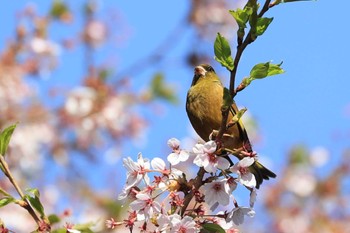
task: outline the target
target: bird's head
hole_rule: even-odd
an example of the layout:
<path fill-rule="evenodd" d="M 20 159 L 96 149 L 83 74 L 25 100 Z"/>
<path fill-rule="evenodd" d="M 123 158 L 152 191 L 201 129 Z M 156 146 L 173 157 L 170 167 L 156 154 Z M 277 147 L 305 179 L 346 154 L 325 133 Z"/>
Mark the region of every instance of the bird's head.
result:
<path fill-rule="evenodd" d="M 206 64 L 202 64 L 197 66 L 196 66 L 194 70 L 194 77 L 192 82 L 192 86 L 195 85 L 200 78 L 204 78 L 207 74 L 214 73 L 215 75 L 215 70 L 210 65 Z"/>

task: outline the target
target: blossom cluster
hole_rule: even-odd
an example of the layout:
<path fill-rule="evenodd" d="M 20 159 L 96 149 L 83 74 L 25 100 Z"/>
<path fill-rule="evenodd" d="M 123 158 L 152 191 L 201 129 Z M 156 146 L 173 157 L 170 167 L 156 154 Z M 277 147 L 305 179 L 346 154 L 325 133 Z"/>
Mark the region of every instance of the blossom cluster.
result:
<path fill-rule="evenodd" d="M 113 228 L 122 224 L 131 230 L 138 228 L 143 232 L 183 232 L 192 233 L 214 226 L 230 232 L 236 232 L 238 225 L 242 224 L 245 216 L 253 217 L 255 213 L 253 208 L 256 197 L 256 181 L 254 175 L 249 172 L 249 166 L 255 162 L 255 157 L 246 157 L 230 167 L 229 161 L 217 153 L 217 146 L 215 141 L 209 141 L 203 144 L 197 143 L 190 152 L 180 148 L 180 142 L 177 138 L 168 139 L 168 145 L 172 150 L 167 159 L 170 164 L 167 166 L 166 162 L 160 158 L 148 159 L 139 154 L 136 162 L 129 157 L 123 159 L 123 165 L 127 171 L 127 178 L 126 183 L 118 199 L 124 202 L 128 202 L 130 207 L 128 218 L 121 222 L 117 222 L 112 219 L 106 222 L 107 227 Z M 250 190 L 249 207 L 239 206 L 232 192 L 237 189 L 238 183 Z M 191 179 L 191 164 L 199 169 L 197 175 Z M 151 181 L 150 175 L 154 175 Z"/>

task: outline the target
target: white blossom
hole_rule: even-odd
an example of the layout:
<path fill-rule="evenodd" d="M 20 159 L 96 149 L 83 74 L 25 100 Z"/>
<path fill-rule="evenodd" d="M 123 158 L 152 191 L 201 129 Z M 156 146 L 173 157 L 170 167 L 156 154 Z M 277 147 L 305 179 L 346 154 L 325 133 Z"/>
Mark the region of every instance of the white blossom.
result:
<path fill-rule="evenodd" d="M 171 228 L 170 233 L 180 233 L 178 232 L 185 233 L 195 233 L 199 232 L 199 228 L 196 225 L 196 224 L 192 217 L 186 216 L 181 219 L 180 215 L 174 214 L 171 219 Z"/>
<path fill-rule="evenodd" d="M 256 180 L 254 175 L 249 171 L 249 167 L 255 162 L 254 158 L 250 157 L 245 157 L 229 169 L 232 171 L 232 172 L 237 174 L 238 176 L 238 181 L 242 184 L 248 187 L 253 188 L 256 186 Z"/>
<path fill-rule="evenodd" d="M 229 164 L 228 160 L 222 157 L 215 155 L 214 153 L 216 150 L 216 143 L 213 141 L 209 141 L 204 144 L 196 144 L 194 148 L 193 147 L 193 151 L 196 155 L 196 159 L 195 157 L 194 162 L 197 166 L 202 167 L 208 172 L 213 173 L 215 173 L 217 169 L 221 169 L 224 170 L 228 168 L 230 164 Z"/>
<path fill-rule="evenodd" d="M 229 193 L 225 192 L 227 191 L 226 184 L 227 186 L 227 179 L 225 179 L 218 181 L 214 181 L 210 183 L 206 183 L 203 187 L 205 196 L 205 200 L 208 205 L 211 206 L 217 203 L 221 204 L 221 205 L 225 206 L 229 204 L 230 197 Z"/>
<path fill-rule="evenodd" d="M 147 220 L 153 217 L 154 214 L 156 214 L 160 213 L 161 209 L 161 205 L 156 201 L 148 194 L 144 193 L 138 193 L 136 196 L 137 200 L 136 200 L 131 203 L 130 204 L 131 209 L 137 211 L 140 215 L 144 215 L 145 219 Z"/>
<path fill-rule="evenodd" d="M 171 154 L 168 155 L 167 159 L 172 165 L 176 165 L 180 163 L 181 162 L 186 162 L 189 157 L 189 153 L 184 150 L 181 150 L 180 147 L 180 142 L 179 140 L 175 138 L 170 138 L 167 143 L 169 147 L 173 150 Z"/>
<path fill-rule="evenodd" d="M 231 211 L 226 219 L 227 222 L 232 221 L 237 225 L 239 225 L 243 223 L 244 221 L 244 217 L 245 215 L 250 217 L 254 217 L 255 213 L 255 212 L 252 208 L 244 207 L 236 207 Z"/>

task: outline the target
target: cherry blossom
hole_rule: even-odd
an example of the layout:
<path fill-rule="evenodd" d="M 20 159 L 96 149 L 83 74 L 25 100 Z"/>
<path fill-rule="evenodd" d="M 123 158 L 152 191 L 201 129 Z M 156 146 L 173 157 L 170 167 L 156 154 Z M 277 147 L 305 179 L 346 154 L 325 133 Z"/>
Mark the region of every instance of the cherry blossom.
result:
<path fill-rule="evenodd" d="M 136 195 L 137 200 L 136 200 L 129 204 L 132 210 L 138 211 L 139 214 L 144 215 L 144 216 L 146 220 L 152 217 L 153 217 L 153 215 L 161 212 L 161 205 L 156 201 L 148 194 L 144 193 L 140 193 Z"/>
<path fill-rule="evenodd" d="M 211 206 L 217 203 L 221 204 L 221 205 L 225 206 L 229 204 L 230 197 L 226 187 L 227 183 L 227 179 L 223 179 L 223 180 L 211 182 L 212 183 L 206 183 L 203 187 L 205 196 L 205 200 L 208 205 Z"/>
<path fill-rule="evenodd" d="M 251 157 L 245 157 L 237 163 L 230 168 L 230 170 L 238 175 L 238 180 L 239 182 L 247 187 L 254 188 L 256 185 L 256 180 L 254 175 L 249 171 L 249 167 L 255 162 L 255 159 Z"/>
<path fill-rule="evenodd" d="M 143 160 L 142 155 L 141 152 L 138 156 L 138 158 L 137 162 L 135 162 L 129 157 L 125 159 L 123 159 L 123 166 L 126 168 L 127 172 L 127 179 L 125 189 L 128 189 L 136 185 L 143 179 L 144 179 L 146 183 L 149 183 L 149 179 L 147 175 L 146 171 L 150 169 L 150 164 L 148 160 L 149 159 L 144 159 Z"/>
<path fill-rule="evenodd" d="M 226 219 L 227 222 L 233 221 L 236 225 L 239 225 L 243 223 L 244 221 L 244 217 L 245 215 L 251 217 L 252 217 L 255 215 L 255 211 L 251 208 L 245 207 L 236 207 L 230 212 Z"/>
<path fill-rule="evenodd" d="M 230 164 L 229 163 L 225 158 L 218 156 L 214 153 L 216 150 L 216 143 L 213 141 L 209 141 L 204 144 L 196 144 L 194 148 L 193 147 L 193 151 L 196 155 L 196 159 L 195 157 L 194 162 L 197 166 L 202 167 L 208 172 L 213 173 L 215 173 L 217 169 L 221 169 L 223 170 L 228 169 Z"/>
<path fill-rule="evenodd" d="M 180 142 L 179 140 L 175 138 L 172 138 L 168 140 L 168 143 L 167 143 L 170 148 L 172 148 L 173 152 L 170 154 L 169 154 L 167 158 L 169 162 L 173 165 L 176 165 L 187 160 L 189 157 L 189 153 L 185 151 L 180 149 Z"/>
<path fill-rule="evenodd" d="M 175 214 L 172 216 L 171 223 L 171 228 L 170 233 L 194 233 L 199 232 L 199 228 L 196 225 L 196 224 L 192 217 L 186 216 L 181 219 L 181 218 L 179 215 Z"/>

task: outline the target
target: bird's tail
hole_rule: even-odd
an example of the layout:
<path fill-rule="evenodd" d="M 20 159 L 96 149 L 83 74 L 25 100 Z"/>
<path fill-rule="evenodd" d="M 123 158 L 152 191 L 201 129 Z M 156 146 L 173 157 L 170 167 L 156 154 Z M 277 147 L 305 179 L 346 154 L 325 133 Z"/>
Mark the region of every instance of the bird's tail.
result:
<path fill-rule="evenodd" d="M 263 180 L 269 180 L 269 178 L 275 178 L 276 176 L 276 174 L 262 165 L 262 164 L 257 161 L 255 161 L 249 168 L 250 172 L 253 173 L 256 179 L 256 187 L 258 190 L 260 186 L 263 182 Z"/>

